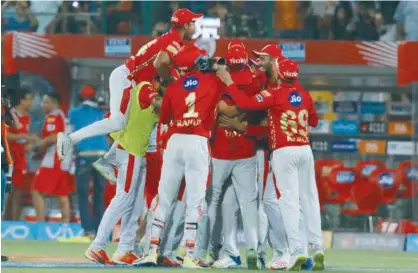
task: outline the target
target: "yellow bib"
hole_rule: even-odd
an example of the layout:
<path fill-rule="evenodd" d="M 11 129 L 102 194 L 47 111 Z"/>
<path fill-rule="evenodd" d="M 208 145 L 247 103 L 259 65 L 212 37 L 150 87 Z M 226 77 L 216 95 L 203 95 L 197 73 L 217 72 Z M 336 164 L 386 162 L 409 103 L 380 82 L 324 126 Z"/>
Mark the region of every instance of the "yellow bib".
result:
<path fill-rule="evenodd" d="M 156 122 L 157 122 L 158 118 L 154 112 L 154 108 L 152 105 L 145 109 L 141 109 L 139 103 L 139 95 L 143 86 L 146 85 L 151 85 L 151 83 L 144 81 L 135 86 L 131 91 L 130 102 L 130 106 L 127 123 L 124 129 L 110 134 L 111 137 L 128 152 L 136 156 L 144 156 L 149 144 L 149 139 Z"/>

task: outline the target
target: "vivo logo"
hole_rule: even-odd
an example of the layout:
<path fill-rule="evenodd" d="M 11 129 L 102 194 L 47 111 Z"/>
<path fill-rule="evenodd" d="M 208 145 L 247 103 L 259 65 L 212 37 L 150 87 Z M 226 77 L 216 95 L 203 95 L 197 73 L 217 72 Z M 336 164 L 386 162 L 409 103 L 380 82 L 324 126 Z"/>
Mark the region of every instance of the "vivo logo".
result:
<path fill-rule="evenodd" d="M 51 226 L 45 226 L 45 232 L 48 239 L 50 239 L 54 240 L 59 238 L 60 237 L 64 237 L 68 238 L 76 236 L 82 236 L 83 232 L 82 228 L 78 230 L 78 232 L 75 230 L 64 224 L 58 228 L 54 228 Z"/>
<path fill-rule="evenodd" d="M 12 225 L 8 227 L 3 231 L 2 229 L 2 234 L 1 236 L 2 238 L 11 239 L 21 240 L 28 239 L 28 238 L 30 234 L 30 230 L 29 226 L 23 225 Z"/>
<path fill-rule="evenodd" d="M 247 63 L 247 59 L 243 58 L 238 58 L 240 59 L 231 59 L 228 61 L 232 64 L 245 64 Z"/>
<path fill-rule="evenodd" d="M 190 91 L 196 89 L 199 84 L 199 82 L 197 78 L 195 77 L 187 77 L 183 82 L 183 86 L 186 90 Z"/>
<path fill-rule="evenodd" d="M 334 121 L 332 124 L 332 131 L 333 129 L 334 133 L 343 134 L 354 134 L 358 132 L 358 127 L 357 122 L 353 121 Z"/>
<path fill-rule="evenodd" d="M 282 74 L 285 74 L 283 75 L 287 77 L 291 77 L 293 78 L 298 77 L 298 72 L 292 72 L 286 71 Z"/>

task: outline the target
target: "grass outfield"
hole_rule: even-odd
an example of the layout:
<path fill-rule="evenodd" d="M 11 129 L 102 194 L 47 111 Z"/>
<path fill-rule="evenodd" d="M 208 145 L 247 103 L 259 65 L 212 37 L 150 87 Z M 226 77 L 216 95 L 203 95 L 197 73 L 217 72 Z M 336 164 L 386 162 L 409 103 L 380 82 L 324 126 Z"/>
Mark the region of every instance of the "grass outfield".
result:
<path fill-rule="evenodd" d="M 115 273 L 124 272 L 128 272 L 133 269 L 125 268 L 110 267 L 100 268 L 91 268 L 83 267 L 88 261 L 83 258 L 84 251 L 87 247 L 87 244 L 64 244 L 56 242 L 44 241 L 2 241 L 2 254 L 10 256 L 10 262 L 19 265 L 20 261 L 24 267 L 25 262 L 36 263 L 43 263 L 49 265 L 69 263 L 74 264 L 81 264 L 78 268 L 17 268 L 9 268 L 2 263 L 2 272 L 7 273 L 42 273 L 46 272 L 69 273 L 80 273 L 84 272 L 95 273 L 103 272 L 103 270 Z M 326 251 L 326 263 L 329 269 L 325 272 L 345 273 L 362 272 L 382 272 L 395 273 L 418 272 L 418 255 L 414 253 L 379 251 L 367 251 L 335 250 L 334 249 Z M 142 270 L 157 273 L 168 272 L 172 270 L 179 272 L 189 271 L 191 270 L 164 268 L 136 268 L 132 270 Z M 229 270 L 208 269 L 221 273 L 226 273 L 243 272 L 243 270 L 227 269 Z M 116 247 L 116 244 L 111 244 L 108 249 L 108 253 L 112 254 Z M 94 267 L 93 263 L 90 267 Z"/>

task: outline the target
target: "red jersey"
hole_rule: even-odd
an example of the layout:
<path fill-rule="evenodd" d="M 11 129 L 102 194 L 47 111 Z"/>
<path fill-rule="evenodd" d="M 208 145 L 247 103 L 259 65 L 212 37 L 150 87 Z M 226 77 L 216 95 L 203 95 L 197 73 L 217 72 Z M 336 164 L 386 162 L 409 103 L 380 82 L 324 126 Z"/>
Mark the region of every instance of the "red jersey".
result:
<path fill-rule="evenodd" d="M 308 91 L 304 90 L 298 83 L 294 84 L 287 84 L 283 83 L 275 87 L 264 90 L 252 97 L 245 96 L 240 92 L 234 84 L 229 87 L 229 90 L 238 107 L 245 109 L 259 110 L 264 109 L 268 109 L 269 146 L 272 151 L 283 147 L 309 145 L 309 126 L 316 127 L 318 123 L 318 119 L 313 100 Z"/>
<path fill-rule="evenodd" d="M 22 170 L 26 170 L 26 164 L 25 151 L 24 149 L 27 142 L 27 139 L 20 139 L 16 141 L 9 141 L 10 149 L 13 156 L 13 167 L 16 169 Z M 30 116 L 28 115 L 18 115 L 18 119 L 20 124 L 20 128 L 8 127 L 8 131 L 11 133 L 16 134 L 29 134 Z"/>
<path fill-rule="evenodd" d="M 249 158 L 256 154 L 255 144 L 254 139 L 249 137 L 245 132 L 240 132 L 219 126 L 216 128 L 216 133 L 211 146 L 211 153 L 214 158 L 226 160 L 233 160 Z M 231 76 L 234 82 L 239 82 L 238 88 L 247 95 L 254 95 L 262 89 L 262 84 L 257 75 L 254 75 L 250 68 L 248 67 L 242 71 L 231 71 Z M 234 101 L 228 98 L 221 99 L 228 105 L 235 105 Z M 245 119 L 252 118 L 250 117 L 257 113 L 246 113 Z"/>
<path fill-rule="evenodd" d="M 175 56 L 182 45 L 182 40 L 178 32 L 171 28 L 170 31 L 157 38 L 154 39 L 149 42 L 141 47 L 136 54 L 132 56 L 125 61 L 125 65 L 131 73 L 129 80 L 133 80 L 137 83 L 144 81 L 150 81 L 158 75 L 153 63 L 160 51 L 165 51 L 171 57 Z"/>
<path fill-rule="evenodd" d="M 219 80 L 215 74 L 204 74 L 198 71 L 193 71 L 183 76 L 168 86 L 163 98 L 160 115 L 160 122 L 163 124 L 169 124 L 169 135 L 176 134 L 191 134 L 204 136 L 210 138 L 212 130 L 215 124 L 215 119 L 217 115 L 218 106 L 221 96 L 227 87 Z"/>

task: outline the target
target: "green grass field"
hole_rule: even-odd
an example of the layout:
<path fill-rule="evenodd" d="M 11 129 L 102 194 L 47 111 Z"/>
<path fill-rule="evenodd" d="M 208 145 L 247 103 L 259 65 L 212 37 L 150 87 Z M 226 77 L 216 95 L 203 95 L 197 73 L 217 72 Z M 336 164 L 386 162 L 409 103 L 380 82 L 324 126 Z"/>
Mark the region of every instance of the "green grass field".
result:
<path fill-rule="evenodd" d="M 333 269 L 325 272 L 345 273 L 362 272 L 382 272 L 395 273 L 418 272 L 418 254 L 414 253 L 379 251 L 367 251 L 335 250 L 326 251 L 326 264 Z M 83 252 L 87 248 L 87 244 L 63 244 L 56 242 L 26 241 L 2 241 L 2 254 L 10 256 L 10 261 L 31 262 L 37 261 L 45 263 L 50 261 L 55 263 L 62 261 L 87 262 L 87 260 L 83 260 Z M 7 273 L 53 273 L 80 273 L 84 272 L 95 273 L 103 272 L 103 270 L 115 273 L 127 272 L 131 269 L 123 268 L 111 268 L 107 269 L 99 268 L 94 269 L 90 268 L 59 269 L 55 268 L 6 268 L 2 266 L 2 272 Z M 163 268 L 136 268 L 130 270 L 137 270 L 150 271 L 154 273 L 163 273 L 173 270 L 180 273 L 191 270 Z M 222 273 L 230 273 L 248 271 L 243 269 L 229 270 L 207 269 Z M 113 244 L 108 247 L 108 253 L 112 254 L 117 245 Z"/>

